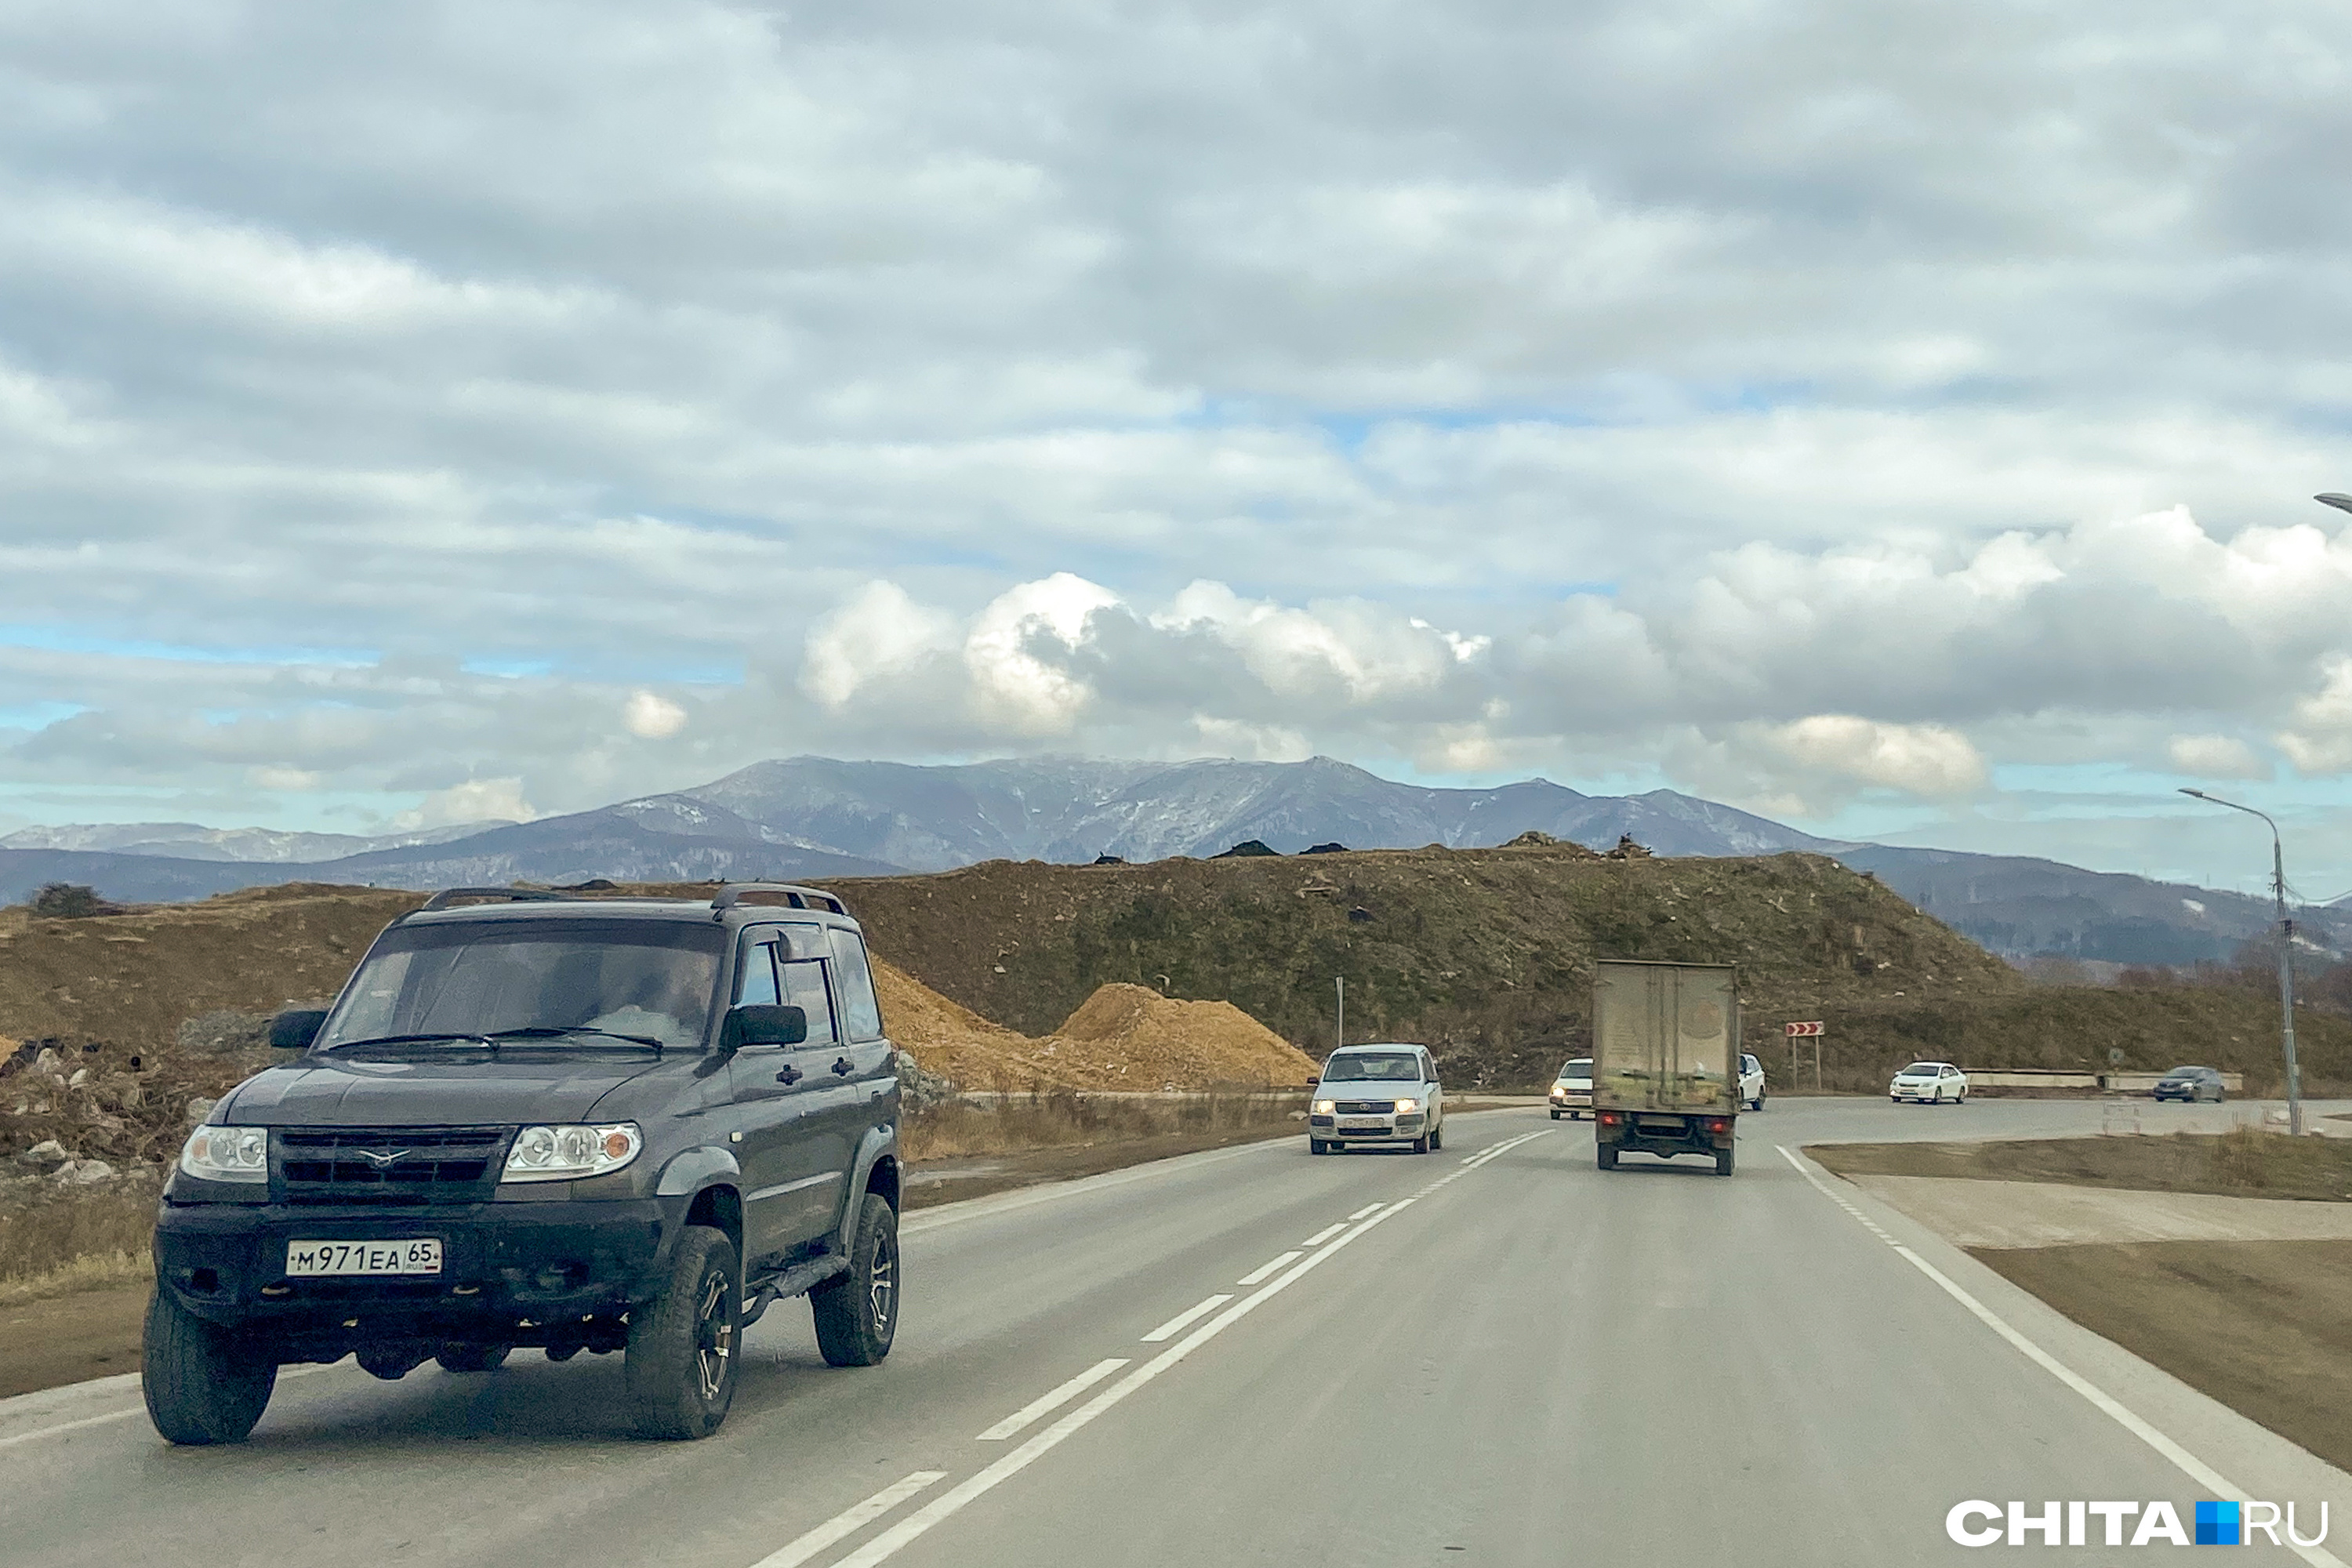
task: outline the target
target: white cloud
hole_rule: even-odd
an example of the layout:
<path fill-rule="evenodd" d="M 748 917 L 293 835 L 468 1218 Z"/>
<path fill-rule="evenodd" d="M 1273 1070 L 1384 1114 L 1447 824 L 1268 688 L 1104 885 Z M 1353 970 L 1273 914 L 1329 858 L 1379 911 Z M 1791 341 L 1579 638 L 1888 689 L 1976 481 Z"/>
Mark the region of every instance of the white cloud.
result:
<path fill-rule="evenodd" d="M 1989 776 L 1985 763 L 1966 737 L 1943 726 L 1889 724 L 1849 715 L 1814 715 L 1770 731 L 1769 742 L 1794 763 L 1846 780 L 1925 796 L 1960 795 L 1982 788 Z"/>
<path fill-rule="evenodd" d="M 393 826 L 399 829 L 425 828 L 486 820 L 530 821 L 541 815 L 524 797 L 522 782 L 518 776 L 471 780 L 425 795 L 415 807 L 394 817 Z"/>
<path fill-rule="evenodd" d="M 1002 726 L 1010 736 L 1029 740 L 1069 731 L 1091 694 L 1085 681 L 1072 675 L 1055 655 L 1074 652 L 1087 635 L 1088 618 L 1097 611 L 1119 604 L 1117 595 L 1065 571 L 1040 581 L 1019 584 L 992 600 L 974 619 L 963 645 L 963 657 L 983 719 Z"/>
<path fill-rule="evenodd" d="M 2326 661 L 2323 689 L 2294 704 L 2294 727 L 2277 735 L 2278 744 L 2296 768 L 2306 774 L 2335 774 L 2352 769 L 2352 656 L 2338 655 Z"/>
<path fill-rule="evenodd" d="M 2173 768 L 2187 775 L 2206 778 L 2253 779 L 2270 777 L 2272 771 L 2245 742 L 2228 736 L 2175 734 L 2167 742 L 2167 755 Z"/>
<path fill-rule="evenodd" d="M 684 707 L 650 690 L 641 689 L 633 692 L 624 705 L 623 717 L 625 728 L 634 735 L 646 739 L 667 739 L 677 733 L 687 724 L 688 713 Z"/>
<path fill-rule="evenodd" d="M 942 613 L 917 605 L 901 586 L 887 581 L 874 581 L 816 622 L 808 634 L 799 683 L 802 689 L 827 709 L 841 709 L 865 686 L 878 678 L 908 670 L 928 656 L 953 647 L 952 620 Z"/>

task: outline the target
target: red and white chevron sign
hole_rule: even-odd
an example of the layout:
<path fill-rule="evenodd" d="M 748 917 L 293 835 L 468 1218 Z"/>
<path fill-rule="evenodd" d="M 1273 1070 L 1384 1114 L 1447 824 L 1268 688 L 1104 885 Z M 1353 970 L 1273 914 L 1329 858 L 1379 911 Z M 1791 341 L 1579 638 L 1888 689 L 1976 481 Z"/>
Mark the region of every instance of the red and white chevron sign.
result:
<path fill-rule="evenodd" d="M 1788 1022 L 1784 1026 L 1786 1035 L 1790 1037 L 1821 1037 L 1825 1035 L 1825 1026 L 1822 1021 Z"/>

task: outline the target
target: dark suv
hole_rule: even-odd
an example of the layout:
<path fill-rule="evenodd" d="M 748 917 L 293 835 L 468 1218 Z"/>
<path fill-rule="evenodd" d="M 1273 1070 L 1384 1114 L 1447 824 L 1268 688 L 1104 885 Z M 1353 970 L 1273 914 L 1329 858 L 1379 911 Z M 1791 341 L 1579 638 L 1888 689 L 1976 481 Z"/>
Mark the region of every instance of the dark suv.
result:
<path fill-rule="evenodd" d="M 445 890 L 380 934 L 331 1011 L 279 1014 L 271 1044 L 303 1054 L 241 1083 L 191 1136 L 162 1199 L 144 1349 L 145 1400 L 158 1431 L 175 1443 L 240 1442 L 261 1416 L 281 1363 L 334 1361 L 350 1352 L 375 1376 L 395 1380 L 431 1358 L 454 1373 L 488 1372 L 518 1346 L 543 1347 L 551 1360 L 625 1350 L 626 1390 L 637 1427 L 650 1436 L 699 1438 L 719 1427 L 736 1389 L 739 1334 L 778 1298 L 809 1294 L 824 1358 L 836 1367 L 877 1363 L 890 1350 L 901 1281 L 897 1242 L 898 1085 L 859 927 L 832 895 L 795 887 L 743 883 L 709 900 L 572 898 L 507 889 Z"/>

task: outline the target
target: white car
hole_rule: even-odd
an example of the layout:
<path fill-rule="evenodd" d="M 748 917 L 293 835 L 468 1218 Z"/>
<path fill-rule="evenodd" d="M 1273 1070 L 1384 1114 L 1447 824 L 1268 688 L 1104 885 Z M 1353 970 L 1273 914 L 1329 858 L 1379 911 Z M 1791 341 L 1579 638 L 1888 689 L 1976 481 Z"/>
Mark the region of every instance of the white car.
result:
<path fill-rule="evenodd" d="M 1765 1074 L 1760 1059 L 1753 1054 L 1743 1053 L 1740 1058 L 1738 1100 L 1748 1110 L 1760 1111 L 1764 1107 L 1766 1097 Z"/>
<path fill-rule="evenodd" d="M 1315 1155 L 1341 1152 L 1355 1144 L 1405 1143 L 1417 1154 L 1443 1148 L 1444 1095 L 1433 1059 L 1425 1046 L 1399 1043 L 1342 1047 L 1328 1058 L 1313 1093 L 1308 1120 L 1308 1151 Z"/>
<path fill-rule="evenodd" d="M 1592 1062 L 1590 1057 L 1570 1059 L 1561 1068 L 1549 1092 L 1550 1119 L 1559 1120 L 1563 1115 L 1573 1121 L 1590 1112 L 1592 1102 Z"/>
<path fill-rule="evenodd" d="M 1890 1084 L 1890 1100 L 1897 1104 L 1907 1100 L 1924 1103 L 1964 1103 L 1968 1095 L 1968 1079 L 1960 1068 L 1949 1063 L 1934 1061 L 1914 1061 L 1895 1075 Z"/>

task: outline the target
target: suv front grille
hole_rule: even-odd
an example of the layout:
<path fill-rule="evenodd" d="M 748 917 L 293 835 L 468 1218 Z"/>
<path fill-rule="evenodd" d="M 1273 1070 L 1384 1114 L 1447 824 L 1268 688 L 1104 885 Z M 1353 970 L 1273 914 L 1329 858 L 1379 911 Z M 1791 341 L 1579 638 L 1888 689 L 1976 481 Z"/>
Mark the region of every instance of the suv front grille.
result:
<path fill-rule="evenodd" d="M 1392 1100 L 1345 1100 L 1337 1102 L 1337 1113 L 1349 1115 L 1364 1115 L 1385 1114 L 1392 1112 L 1396 1102 Z"/>
<path fill-rule="evenodd" d="M 285 1202 L 295 1204 L 421 1205 L 483 1201 L 492 1196 L 512 1129 L 501 1127 L 437 1128 L 300 1128 L 278 1130 L 272 1141 L 275 1174 Z"/>

